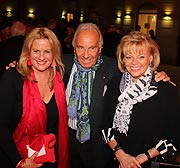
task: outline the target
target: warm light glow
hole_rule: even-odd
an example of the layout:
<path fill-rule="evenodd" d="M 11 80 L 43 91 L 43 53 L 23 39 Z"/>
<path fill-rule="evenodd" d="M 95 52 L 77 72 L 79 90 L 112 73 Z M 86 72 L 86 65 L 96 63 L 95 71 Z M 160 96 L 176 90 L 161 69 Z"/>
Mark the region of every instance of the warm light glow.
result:
<path fill-rule="evenodd" d="M 30 18 L 35 18 L 35 15 L 31 13 L 29 13 L 28 16 Z"/>
<path fill-rule="evenodd" d="M 12 7 L 8 6 L 6 8 L 6 16 L 9 17 L 13 16 L 12 11 Z"/>
<path fill-rule="evenodd" d="M 124 16 L 124 25 L 131 25 L 131 11 L 126 11 L 126 14 Z"/>
<path fill-rule="evenodd" d="M 153 16 L 151 19 L 151 23 L 155 23 L 156 21 L 156 16 Z"/>
<path fill-rule="evenodd" d="M 131 19 L 131 15 L 127 14 L 123 17 L 126 19 Z"/>
<path fill-rule="evenodd" d="M 171 20 L 172 19 L 172 15 L 171 17 L 172 13 L 171 11 L 165 11 L 164 13 L 163 20 Z"/>
<path fill-rule="evenodd" d="M 118 17 L 116 19 L 116 24 L 120 24 L 121 23 L 121 19 L 122 18 Z"/>
<path fill-rule="evenodd" d="M 30 8 L 29 11 L 30 14 L 33 14 L 35 10 L 32 8 Z"/>
<path fill-rule="evenodd" d="M 35 18 L 34 11 L 36 10 L 32 8 L 29 8 L 28 13 L 29 11 L 28 16 L 30 18 Z"/>
<path fill-rule="evenodd" d="M 129 11 L 127 10 L 125 15 L 124 18 L 125 19 L 131 19 L 131 11 Z"/>
<path fill-rule="evenodd" d="M 163 19 L 166 20 L 171 20 L 173 18 L 170 16 L 164 16 Z"/>
<path fill-rule="evenodd" d="M 122 11 L 117 11 L 116 24 L 120 24 L 121 23 L 121 19 Z"/>
<path fill-rule="evenodd" d="M 125 24 L 130 24 L 131 20 L 130 22 L 132 13 L 132 7 L 129 5 L 128 5 L 125 7 L 125 11 L 124 18 L 126 21 L 124 22 L 128 22 Z"/>
<path fill-rule="evenodd" d="M 12 11 L 12 7 L 8 6 L 7 5 L 6 10 L 7 12 L 11 12 Z"/>
<path fill-rule="evenodd" d="M 132 6 L 129 6 L 129 5 L 125 7 L 126 14 L 130 14 L 132 10 Z"/>
<path fill-rule="evenodd" d="M 164 13 L 164 14 L 161 21 L 161 27 L 166 28 L 172 28 L 174 24 L 174 22 L 172 18 L 172 11 L 168 10 L 167 9 Z"/>
<path fill-rule="evenodd" d="M 121 11 L 117 11 L 117 18 L 120 18 L 122 14 L 122 12 Z"/>
<path fill-rule="evenodd" d="M 164 17 L 163 15 L 162 19 L 167 21 L 172 20 L 172 14 L 174 10 L 173 8 L 174 8 L 172 5 L 168 4 L 164 7 Z"/>
<path fill-rule="evenodd" d="M 131 11 L 126 11 L 126 14 L 129 15 L 131 14 Z"/>
<path fill-rule="evenodd" d="M 165 15 L 171 15 L 173 13 L 171 11 L 167 11 L 163 13 L 165 13 Z"/>
<path fill-rule="evenodd" d="M 73 20 L 73 13 L 67 13 L 67 21 L 70 22 L 70 20 Z"/>
<path fill-rule="evenodd" d="M 66 17 L 65 18 L 66 12 L 64 9 L 62 12 L 61 19 L 65 19 Z"/>
<path fill-rule="evenodd" d="M 83 12 L 81 12 L 80 17 L 80 22 L 83 22 Z"/>
<path fill-rule="evenodd" d="M 131 19 L 124 19 L 124 20 L 123 24 L 126 25 L 131 25 Z"/>

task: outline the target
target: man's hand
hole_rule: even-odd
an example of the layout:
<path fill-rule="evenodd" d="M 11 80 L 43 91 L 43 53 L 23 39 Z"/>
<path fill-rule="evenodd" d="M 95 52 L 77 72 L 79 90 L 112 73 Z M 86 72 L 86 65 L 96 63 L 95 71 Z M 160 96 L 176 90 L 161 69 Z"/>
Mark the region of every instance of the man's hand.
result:
<path fill-rule="evenodd" d="M 17 63 L 18 62 L 14 61 L 10 63 L 8 63 L 10 64 L 6 66 L 5 69 L 7 70 L 12 67 L 15 67 Z"/>
<path fill-rule="evenodd" d="M 162 80 L 165 82 L 166 81 L 170 81 L 170 77 L 163 71 L 159 72 L 155 71 L 155 81 L 158 82 Z"/>
<path fill-rule="evenodd" d="M 175 86 L 177 85 L 171 81 L 169 76 L 163 71 L 159 72 L 155 71 L 155 81 L 158 82 L 160 81 L 169 82 Z"/>

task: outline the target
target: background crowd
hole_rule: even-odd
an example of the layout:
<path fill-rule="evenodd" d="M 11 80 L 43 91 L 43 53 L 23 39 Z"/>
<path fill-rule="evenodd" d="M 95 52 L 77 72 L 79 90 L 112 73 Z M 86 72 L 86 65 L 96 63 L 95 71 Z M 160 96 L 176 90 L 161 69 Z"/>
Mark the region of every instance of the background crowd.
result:
<path fill-rule="evenodd" d="M 44 21 L 38 21 L 30 19 L 30 18 L 22 20 L 23 19 L 10 19 L 1 17 L 0 26 L 0 75 L 4 71 L 4 67 L 10 62 L 14 60 L 18 60 L 18 57 L 20 53 L 24 39 L 33 28 L 45 26 L 52 30 L 55 33 L 61 44 L 62 52 L 64 54 L 72 54 L 74 51 L 72 44 L 72 40 L 76 29 L 78 25 L 79 24 L 72 21 L 68 22 L 64 20 L 58 20 L 55 18 L 49 18 L 48 20 Z M 101 28 L 101 30 L 103 34 L 104 44 L 102 49 L 102 53 L 110 57 L 115 58 L 116 58 L 116 49 L 119 42 L 123 35 L 127 33 L 120 27 L 118 27 L 114 25 L 108 25 L 110 26 L 105 29 Z M 13 32 L 16 31 L 16 33 Z"/>
<path fill-rule="evenodd" d="M 61 63 L 61 60 L 55 59 L 55 63 L 52 58 L 57 57 L 54 47 L 60 49 L 62 46 L 62 54 L 58 51 L 59 55 L 62 56 L 62 61 L 65 66 L 64 82 L 66 90 L 67 111 L 68 121 L 70 168 L 106 168 L 113 167 L 115 154 L 113 151 L 117 152 L 120 148 L 118 146 L 112 150 L 105 145 L 100 132 L 103 127 L 104 119 L 107 117 L 104 108 L 104 97 L 107 90 L 109 91 L 108 84 L 111 79 L 116 76 L 121 79 L 122 75 L 117 66 L 116 49 L 121 40 L 126 34 L 121 28 L 118 28 L 113 25 L 110 25 L 107 30 L 102 31 L 98 26 L 92 23 L 86 23 L 77 25 L 72 22 L 63 22 L 59 23 L 56 19 L 50 18 L 45 24 L 41 22 L 35 23 L 19 20 L 13 20 L 10 25 L 10 36 L 0 42 L 0 64 L 2 61 L 2 74 L 5 70 L 5 67 L 12 61 L 18 61 L 17 68 L 21 75 L 25 75 L 19 69 L 24 58 L 25 60 L 25 69 L 30 68 L 31 73 L 26 76 L 35 78 L 33 75 L 33 69 L 37 73 L 36 77 L 40 74 L 47 74 L 42 77 L 49 76 L 47 79 L 53 79 L 50 83 L 55 87 L 51 82 L 55 82 L 56 76 L 52 78 L 53 74 L 49 74 L 53 67 L 55 72 L 58 63 Z M 10 49 L 10 45 L 7 46 L 6 50 L 11 50 L 12 53 L 8 56 L 1 56 L 1 50 L 3 51 L 4 44 L 15 37 L 22 37 L 22 43 L 16 41 L 13 45 L 16 49 Z M 45 35 L 42 37 L 43 32 L 49 32 L 51 29 L 56 36 L 56 43 L 60 42 L 61 46 L 58 47 L 51 44 L 51 40 Z M 169 80 L 164 73 L 154 73 L 155 77 L 153 78 L 157 83 L 161 80 Z M 39 35 L 32 44 L 28 45 L 25 37 L 30 37 L 34 31 Z M 51 90 L 47 89 L 49 80 L 44 78 L 47 81 L 45 89 L 43 85 L 39 86 L 39 90 L 44 89 L 45 93 L 50 92 L 52 96 L 48 96 L 50 100 L 53 98 Z M 18 88 L 17 83 L 11 88 L 11 82 L 6 81 L 5 76 L 0 83 L 10 85 L 9 88 L 14 89 Z M 30 50 L 25 55 L 17 54 L 15 58 L 15 50 L 21 53 L 22 48 Z M 123 168 L 129 168 L 140 167 L 136 160 L 136 165 L 124 165 Z M 141 61 L 136 61 L 132 63 L 141 67 Z M 7 117 L 13 118 L 14 114 L 11 111 Z M 146 63 L 146 68 L 151 65 L 149 59 Z M 47 64 L 48 61 L 49 63 L 42 71 L 41 65 Z M 6 91 L 1 87 L 1 92 L 6 96 Z M 143 49 L 140 48 L 140 58 L 143 58 L 142 53 Z M 1 121 L 2 126 L 5 123 L 2 116 Z M 23 46 L 24 40 L 29 47 Z M 13 37 L 13 27 L 15 27 L 15 34 Z M 23 160 L 23 162 L 25 168 L 28 165 Z M 6 107 L 1 105 L 2 109 L 5 111 Z M 67 164 L 61 167 L 67 168 L 69 164 Z M 41 85 L 44 79 L 40 77 Z M 167 101 L 168 97 L 167 95 L 163 98 Z M 31 63 L 30 65 L 28 60 L 30 56 Z M 58 101 L 53 99 L 55 105 Z M 62 111 L 56 109 L 61 115 Z M 117 90 L 119 89 L 119 85 L 117 83 Z M 11 72 L 11 70 L 6 73 L 6 75 Z M 2 97 L 2 102 L 6 102 L 5 101 Z M 44 94 L 40 92 L 43 98 Z M 61 122 L 61 116 L 58 122 Z M 43 43 L 48 45 L 40 45 Z M 18 99 L 14 99 L 15 103 Z M 127 61 L 130 56 L 127 56 Z M 11 97 L 6 98 L 11 100 Z M 20 44 L 19 48 L 16 46 Z M 28 83 L 32 82 L 30 79 Z M 55 96 L 56 98 L 56 92 L 54 92 Z M 8 110 L 12 110 L 14 106 L 13 107 Z M 7 125 L 6 129 L 9 129 Z M 117 166 L 119 168 L 119 162 Z M 116 156 L 119 161 L 120 159 Z"/>

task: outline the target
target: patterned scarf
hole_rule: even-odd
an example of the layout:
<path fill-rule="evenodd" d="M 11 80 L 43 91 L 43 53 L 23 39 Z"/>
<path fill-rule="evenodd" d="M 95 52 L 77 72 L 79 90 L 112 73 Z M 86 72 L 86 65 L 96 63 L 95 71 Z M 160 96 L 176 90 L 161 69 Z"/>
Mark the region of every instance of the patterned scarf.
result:
<path fill-rule="evenodd" d="M 76 119 L 77 119 L 77 128 L 76 137 L 79 141 L 79 142 L 83 143 L 88 140 L 90 139 L 90 129 L 89 116 L 90 100 L 91 102 L 92 89 L 95 73 L 102 63 L 103 61 L 100 55 L 99 57 L 96 64 L 91 68 L 89 69 L 85 69 L 80 65 L 75 56 L 75 64 L 77 68 L 77 71 L 75 72 L 72 84 L 72 88 L 71 93 L 69 100 L 68 107 L 68 115 L 73 118 Z"/>
<path fill-rule="evenodd" d="M 153 72 L 148 68 L 144 75 L 142 75 L 134 84 L 132 81 L 132 77 L 126 70 L 122 77 L 120 84 L 120 90 L 121 94 L 118 98 L 119 103 L 117 104 L 114 118 L 113 123 L 113 128 L 117 129 L 120 133 L 125 133 L 127 136 L 127 134 L 129 127 L 130 120 L 130 116 L 132 113 L 133 105 L 139 102 L 141 102 L 153 96 L 157 91 L 157 84 L 154 80 Z"/>

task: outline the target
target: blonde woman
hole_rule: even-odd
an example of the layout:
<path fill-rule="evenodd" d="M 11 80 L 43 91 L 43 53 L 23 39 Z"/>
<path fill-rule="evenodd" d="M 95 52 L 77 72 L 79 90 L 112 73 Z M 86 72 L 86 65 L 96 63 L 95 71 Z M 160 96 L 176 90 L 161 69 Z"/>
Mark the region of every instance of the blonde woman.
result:
<path fill-rule="evenodd" d="M 68 133 L 66 104 L 64 84 L 62 80 L 64 71 L 64 66 L 61 60 L 61 49 L 59 41 L 53 32 L 47 28 L 43 27 L 41 28 L 36 28 L 31 31 L 25 39 L 19 61 L 16 68 L 11 68 L 5 72 L 0 82 L 0 96 L 1 94 L 0 103 L 0 134 L 4 136 L 0 136 L 0 158 L 2 166 L 8 168 L 20 167 L 27 168 L 45 167 L 56 168 L 54 167 L 68 168 Z"/>
<path fill-rule="evenodd" d="M 124 168 L 138 168 L 136 167 L 150 168 L 151 160 L 155 160 L 155 156 L 159 156 L 157 159 L 160 159 L 162 155 L 166 155 L 180 147 L 180 135 L 178 132 L 180 128 L 179 122 L 180 114 L 180 107 L 177 89 L 174 85 L 169 82 L 163 82 L 161 81 L 157 83 L 155 80 L 155 74 L 160 62 L 160 55 L 158 45 L 149 36 L 138 31 L 133 31 L 126 35 L 122 38 L 117 50 L 118 67 L 123 74 L 121 78 L 115 78 L 110 81 L 107 86 L 107 91 L 105 97 L 105 113 L 107 113 L 106 120 L 103 121 L 110 127 L 108 133 L 102 132 L 108 136 L 104 136 L 107 143 L 114 153 L 117 163 L 117 167 Z M 173 145 L 171 142 L 173 139 Z"/>

